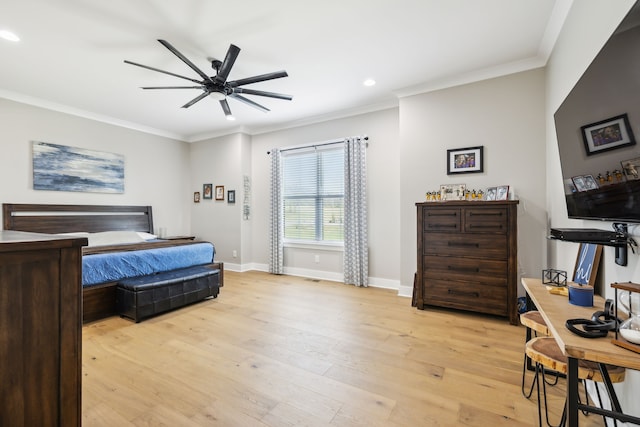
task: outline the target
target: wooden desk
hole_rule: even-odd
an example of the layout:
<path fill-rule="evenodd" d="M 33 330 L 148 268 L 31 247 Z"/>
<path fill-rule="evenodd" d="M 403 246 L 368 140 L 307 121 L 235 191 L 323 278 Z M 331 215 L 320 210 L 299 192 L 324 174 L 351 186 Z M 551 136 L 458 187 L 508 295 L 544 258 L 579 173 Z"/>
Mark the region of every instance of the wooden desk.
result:
<path fill-rule="evenodd" d="M 550 294 L 540 279 L 523 278 L 522 283 L 527 295 L 540 312 L 553 336 L 568 359 L 567 394 L 567 409 L 568 423 L 569 427 L 578 426 L 578 409 L 616 418 L 620 420 L 640 424 L 640 418 L 617 412 L 603 410 L 599 408 L 578 403 L 578 359 L 583 359 L 598 362 L 601 368 L 606 371 L 604 364 L 611 364 L 640 371 L 640 355 L 610 343 L 614 335 L 611 331 L 608 337 L 598 338 L 583 338 L 569 331 L 565 326 L 566 320 L 576 318 L 590 318 L 595 311 L 603 309 L 605 301 L 601 296 L 594 296 L 594 307 L 582 307 L 569 304 L 567 297 L 559 295 Z M 612 400 L 618 401 L 612 386 L 608 383 L 607 387 L 610 392 Z"/>

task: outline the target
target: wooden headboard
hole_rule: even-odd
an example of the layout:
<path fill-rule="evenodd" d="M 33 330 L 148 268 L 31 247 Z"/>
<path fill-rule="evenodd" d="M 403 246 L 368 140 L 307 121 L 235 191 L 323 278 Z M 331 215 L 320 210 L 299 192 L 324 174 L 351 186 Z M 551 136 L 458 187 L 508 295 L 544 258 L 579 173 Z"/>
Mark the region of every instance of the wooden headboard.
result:
<path fill-rule="evenodd" d="M 59 205 L 37 204 L 4 204 L 3 206 L 3 229 L 12 230 L 45 233 L 122 231 L 126 230 L 153 233 L 152 206 L 87 205 Z"/>

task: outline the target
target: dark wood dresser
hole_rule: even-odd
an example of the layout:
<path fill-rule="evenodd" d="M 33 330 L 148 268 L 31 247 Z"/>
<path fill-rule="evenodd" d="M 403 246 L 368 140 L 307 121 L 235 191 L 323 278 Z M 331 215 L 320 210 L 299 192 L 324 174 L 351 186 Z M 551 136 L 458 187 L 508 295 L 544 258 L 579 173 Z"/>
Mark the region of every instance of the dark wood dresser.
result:
<path fill-rule="evenodd" d="M 518 324 L 517 309 L 517 201 L 445 201 L 417 203 L 417 270 L 414 293 L 414 302 L 418 309 L 424 309 L 425 305 L 438 306 L 504 316 L 513 324 Z"/>
<path fill-rule="evenodd" d="M 49 235 L 0 230 L 0 425 L 16 427 L 29 426 L 81 426 L 81 342 L 82 334 L 81 263 L 81 248 L 88 243 L 86 238 L 56 238 Z"/>

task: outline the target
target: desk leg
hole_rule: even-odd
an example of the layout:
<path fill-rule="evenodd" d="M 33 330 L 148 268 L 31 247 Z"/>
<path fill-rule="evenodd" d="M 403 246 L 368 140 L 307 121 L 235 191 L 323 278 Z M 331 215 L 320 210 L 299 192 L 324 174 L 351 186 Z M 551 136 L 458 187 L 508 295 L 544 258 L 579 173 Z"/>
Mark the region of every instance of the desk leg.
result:
<path fill-rule="evenodd" d="M 572 357 L 568 357 L 567 391 L 567 417 L 569 427 L 578 427 L 578 387 L 579 383 L 578 376 L 578 359 Z"/>

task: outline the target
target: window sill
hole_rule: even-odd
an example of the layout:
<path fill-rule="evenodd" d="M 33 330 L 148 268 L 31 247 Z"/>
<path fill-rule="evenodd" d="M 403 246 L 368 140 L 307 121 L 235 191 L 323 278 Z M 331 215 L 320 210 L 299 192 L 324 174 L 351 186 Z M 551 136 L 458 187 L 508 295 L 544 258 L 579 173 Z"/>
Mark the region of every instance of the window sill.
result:
<path fill-rule="evenodd" d="M 342 242 L 331 243 L 325 242 L 299 242 L 289 241 L 284 243 L 284 247 L 287 248 L 311 249 L 318 250 L 333 251 L 344 252 L 344 246 Z"/>

